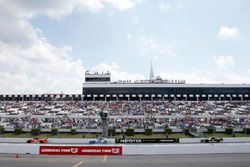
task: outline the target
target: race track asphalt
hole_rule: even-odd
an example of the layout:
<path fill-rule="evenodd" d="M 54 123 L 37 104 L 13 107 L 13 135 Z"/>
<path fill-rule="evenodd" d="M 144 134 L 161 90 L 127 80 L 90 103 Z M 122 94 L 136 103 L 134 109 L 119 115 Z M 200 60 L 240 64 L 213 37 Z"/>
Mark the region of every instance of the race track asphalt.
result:
<path fill-rule="evenodd" d="M 250 154 L 220 154 L 198 155 L 171 155 L 149 156 L 66 156 L 30 155 L 21 155 L 17 159 L 14 154 L 0 154 L 0 167 L 250 167 Z"/>

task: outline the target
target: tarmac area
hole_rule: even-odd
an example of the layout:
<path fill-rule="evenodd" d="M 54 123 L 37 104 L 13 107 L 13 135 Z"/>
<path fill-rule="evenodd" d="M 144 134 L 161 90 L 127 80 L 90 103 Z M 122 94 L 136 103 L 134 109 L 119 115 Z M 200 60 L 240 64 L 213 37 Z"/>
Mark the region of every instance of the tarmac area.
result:
<path fill-rule="evenodd" d="M 220 154 L 198 155 L 174 155 L 140 156 L 60 156 L 38 155 L 20 155 L 17 157 L 13 154 L 0 154 L 0 167 L 100 167 L 129 167 L 127 166 L 136 167 L 187 167 L 191 166 L 194 167 L 233 167 L 237 166 L 242 167 L 250 167 L 250 154 Z"/>

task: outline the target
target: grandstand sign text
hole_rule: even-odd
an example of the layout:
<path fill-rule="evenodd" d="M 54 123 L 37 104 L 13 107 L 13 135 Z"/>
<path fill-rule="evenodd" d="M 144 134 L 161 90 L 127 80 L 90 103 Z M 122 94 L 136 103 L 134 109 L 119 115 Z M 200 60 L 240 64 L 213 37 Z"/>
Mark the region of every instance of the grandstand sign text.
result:
<path fill-rule="evenodd" d="M 40 146 L 40 154 L 55 155 L 122 155 L 122 146 Z"/>
<path fill-rule="evenodd" d="M 116 140 L 116 143 L 178 143 L 179 141 L 178 139 L 174 138 L 145 138 L 141 139 L 135 138 L 131 138 L 129 139 L 120 139 Z"/>

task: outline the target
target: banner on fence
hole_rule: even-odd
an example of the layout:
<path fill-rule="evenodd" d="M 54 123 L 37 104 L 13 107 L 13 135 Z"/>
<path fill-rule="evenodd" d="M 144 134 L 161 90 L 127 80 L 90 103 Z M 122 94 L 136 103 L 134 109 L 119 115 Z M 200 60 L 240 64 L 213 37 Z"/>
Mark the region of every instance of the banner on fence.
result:
<path fill-rule="evenodd" d="M 122 146 L 40 146 L 40 154 L 55 155 L 122 155 Z"/>
<path fill-rule="evenodd" d="M 126 139 L 118 139 L 117 138 L 116 143 L 178 143 L 179 141 L 179 139 L 177 138 L 130 138 Z"/>

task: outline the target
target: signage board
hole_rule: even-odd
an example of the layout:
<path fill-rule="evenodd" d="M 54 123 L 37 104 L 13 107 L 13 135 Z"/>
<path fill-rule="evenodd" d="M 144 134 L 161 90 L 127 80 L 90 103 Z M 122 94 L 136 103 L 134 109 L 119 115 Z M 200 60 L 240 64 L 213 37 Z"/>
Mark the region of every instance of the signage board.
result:
<path fill-rule="evenodd" d="M 179 139 L 177 138 L 130 138 L 126 139 L 118 139 L 117 138 L 116 143 L 178 143 L 179 141 Z"/>
<path fill-rule="evenodd" d="M 40 154 L 55 155 L 122 155 L 122 146 L 40 146 Z"/>

